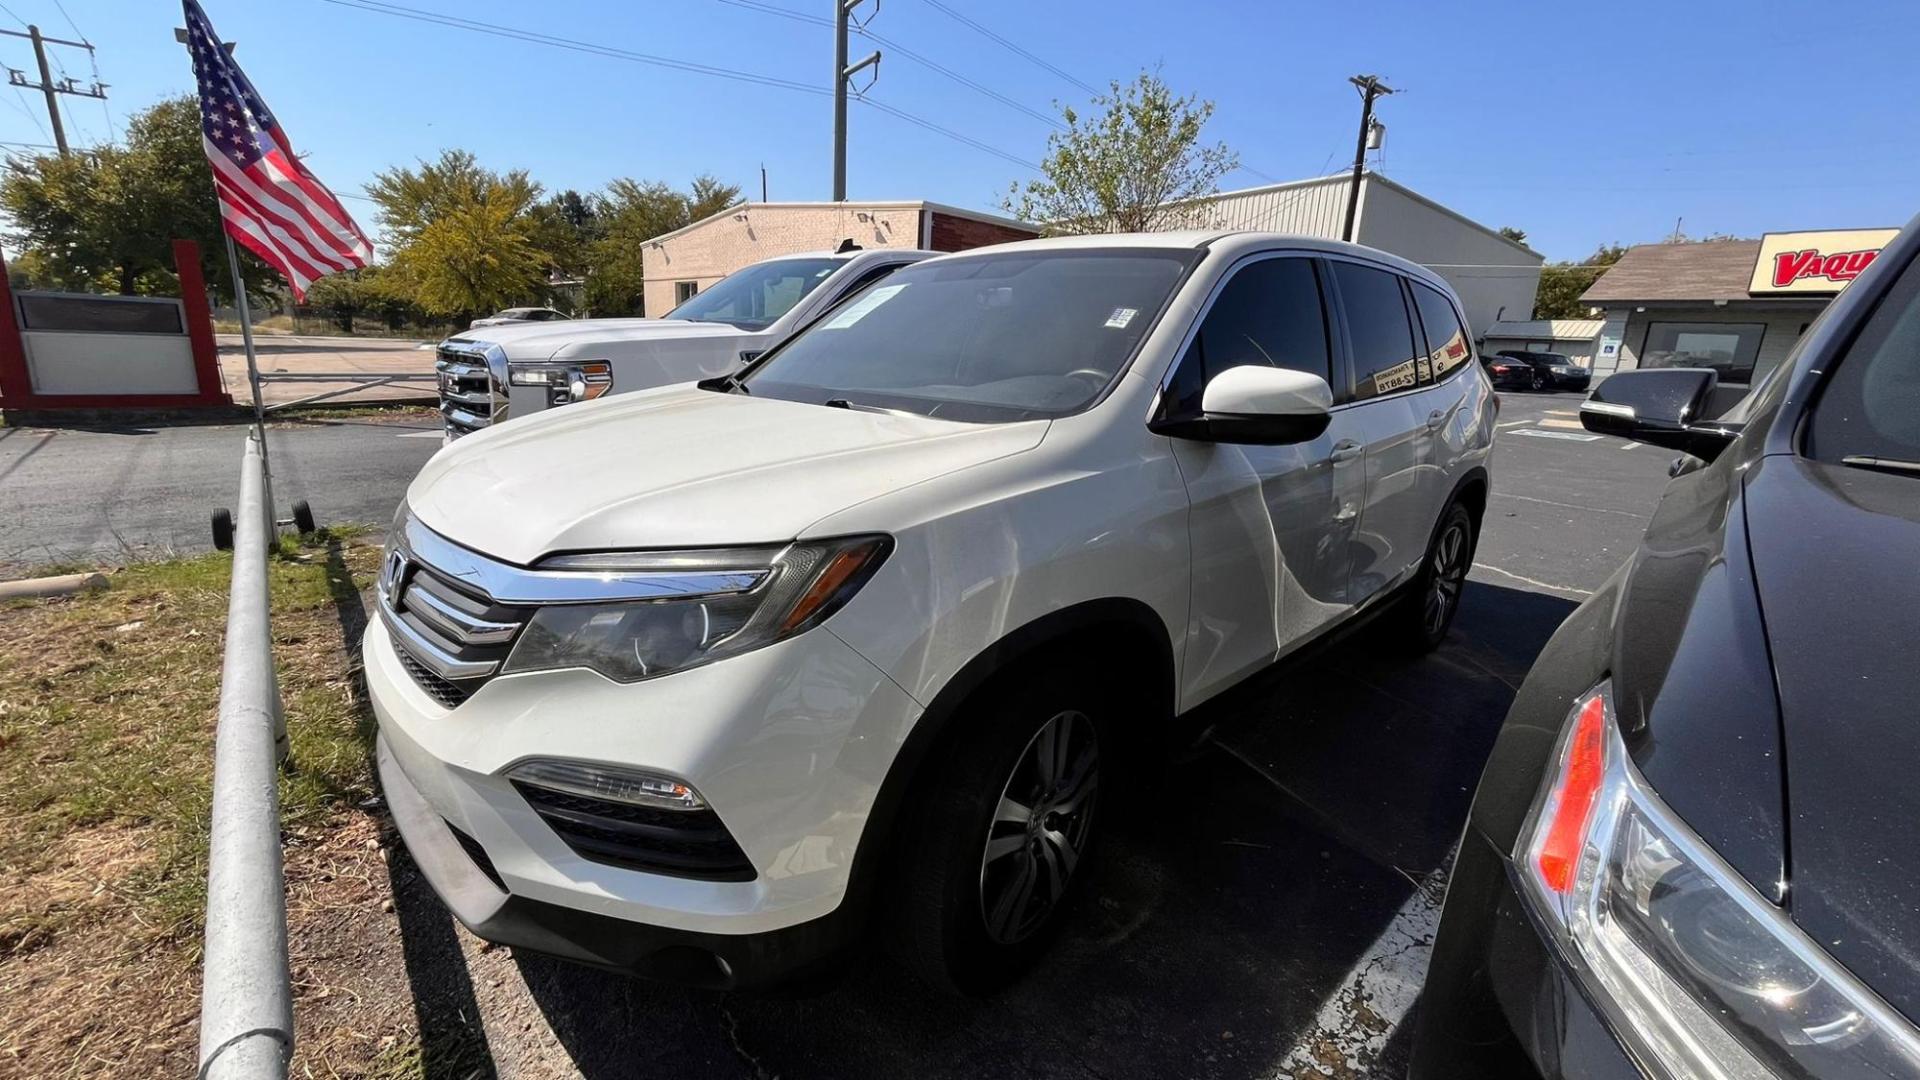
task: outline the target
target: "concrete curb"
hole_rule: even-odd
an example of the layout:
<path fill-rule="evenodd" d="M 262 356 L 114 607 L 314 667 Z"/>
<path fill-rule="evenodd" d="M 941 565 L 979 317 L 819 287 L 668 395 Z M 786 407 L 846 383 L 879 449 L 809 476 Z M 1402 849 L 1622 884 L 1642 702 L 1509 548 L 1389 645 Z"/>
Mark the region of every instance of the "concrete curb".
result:
<path fill-rule="evenodd" d="M 0 600 L 53 597 L 71 594 L 85 590 L 104 589 L 109 584 L 105 575 L 97 572 L 83 573 L 10 581 L 0 581 Z"/>

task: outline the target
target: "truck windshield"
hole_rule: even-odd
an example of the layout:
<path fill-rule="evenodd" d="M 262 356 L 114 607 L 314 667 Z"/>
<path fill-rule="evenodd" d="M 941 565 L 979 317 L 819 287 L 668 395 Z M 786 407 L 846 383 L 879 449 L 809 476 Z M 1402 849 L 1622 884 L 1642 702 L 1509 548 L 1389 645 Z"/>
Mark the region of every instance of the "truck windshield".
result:
<path fill-rule="evenodd" d="M 843 304 L 785 345 L 744 378 L 751 394 L 846 407 L 874 407 L 968 421 L 1003 421 L 1066 415 L 1092 404 L 1116 378 L 1158 318 L 1198 252 L 1161 249 L 1107 249 L 970 255 L 906 267 Z"/>
<path fill-rule="evenodd" d="M 828 258 L 796 258 L 774 260 L 752 265 L 724 278 L 709 289 L 693 296 L 667 314 L 663 318 L 690 321 L 727 323 L 747 329 L 763 329 L 785 314 L 843 264 L 844 260 Z"/>

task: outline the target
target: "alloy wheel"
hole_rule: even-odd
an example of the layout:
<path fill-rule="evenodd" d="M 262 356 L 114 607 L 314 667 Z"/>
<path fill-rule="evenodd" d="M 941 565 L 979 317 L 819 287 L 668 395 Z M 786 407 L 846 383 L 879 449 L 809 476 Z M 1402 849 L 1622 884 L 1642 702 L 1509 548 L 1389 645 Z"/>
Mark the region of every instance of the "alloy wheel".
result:
<path fill-rule="evenodd" d="M 1050 718 L 1030 739 L 1004 785 L 987 833 L 981 864 L 979 898 L 987 933 L 995 943 L 1010 945 L 1026 939 L 1044 925 L 1065 894 L 1089 838 L 1099 777 L 1099 749 L 1094 723 L 1079 711 L 1063 711 Z"/>
<path fill-rule="evenodd" d="M 1428 590 L 1425 601 L 1423 625 L 1429 637 L 1437 637 L 1444 629 L 1459 600 L 1468 569 L 1469 536 L 1467 523 L 1457 520 L 1449 524 L 1436 543 L 1431 559 Z"/>

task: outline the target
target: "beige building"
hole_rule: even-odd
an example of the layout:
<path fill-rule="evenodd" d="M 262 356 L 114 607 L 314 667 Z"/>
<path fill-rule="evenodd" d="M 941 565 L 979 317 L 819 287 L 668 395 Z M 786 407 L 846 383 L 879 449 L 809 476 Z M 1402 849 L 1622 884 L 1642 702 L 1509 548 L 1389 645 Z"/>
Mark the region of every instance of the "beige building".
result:
<path fill-rule="evenodd" d="M 1838 292 L 1898 233 L 1897 228 L 1768 234 L 1763 239 L 1651 244 L 1633 247 L 1580 297 L 1582 303 L 1605 309 L 1595 364 L 1597 376 L 1638 367 L 1712 367 L 1725 383 L 1740 385 L 1756 381 L 1786 358 L 1807 328 Z"/>
<path fill-rule="evenodd" d="M 1592 369 L 1598 348 L 1598 338 L 1605 322 L 1600 319 L 1545 319 L 1541 320 L 1512 320 L 1496 322 L 1485 329 L 1481 341 L 1481 354 L 1494 355 L 1504 350 L 1555 353 L 1567 356 L 1583 367 Z"/>
<path fill-rule="evenodd" d="M 1459 295 L 1471 328 L 1478 334 L 1503 319 L 1526 319 L 1531 315 L 1544 257 L 1489 228 L 1370 170 L 1362 174 L 1354 241 L 1418 262 L 1444 277 Z M 1221 193 L 1206 200 L 1196 223 L 1201 226 L 1301 234 L 1322 239 L 1341 239 L 1352 183 L 1351 172 L 1317 178 Z"/>
<path fill-rule="evenodd" d="M 949 252 L 1038 236 L 1038 228 L 1012 219 L 923 201 L 894 202 L 794 203 L 742 203 L 646 242 L 642 253 L 644 277 L 644 315 L 658 316 L 722 278 L 754 262 L 783 255 L 832 250 L 849 240 L 863 248 L 914 248 Z"/>

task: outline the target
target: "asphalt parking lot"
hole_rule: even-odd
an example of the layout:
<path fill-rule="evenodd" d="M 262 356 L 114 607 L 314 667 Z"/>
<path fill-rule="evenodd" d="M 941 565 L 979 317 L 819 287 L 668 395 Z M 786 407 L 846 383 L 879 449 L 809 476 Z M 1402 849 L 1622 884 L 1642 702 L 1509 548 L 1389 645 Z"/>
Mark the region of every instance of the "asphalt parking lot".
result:
<path fill-rule="evenodd" d="M 1412 661 L 1381 648 L 1368 633 L 1262 680 L 1209 709 L 1207 734 L 1161 769 L 1162 801 L 1141 807 L 1106 844 L 1074 925 L 1035 974 L 995 1000 L 959 1003 L 930 994 L 881 960 L 863 957 L 841 982 L 814 995 L 767 998 L 685 991 L 486 947 L 453 929 L 450 917 L 400 859 L 395 895 L 429 1076 L 622 1077 L 652 1073 L 730 1077 L 1032 1076 L 1036 1077 L 1394 1075 L 1403 1053 L 1450 852 L 1485 755 L 1512 694 L 1552 630 L 1632 549 L 1663 485 L 1672 453 L 1581 432 L 1574 414 L 1580 395 L 1505 395 L 1491 498 L 1475 569 L 1452 637 L 1437 654 Z M 84 430 L 0 429 L 0 566 L 155 547 L 205 548 L 205 509 L 230 500 L 243 428 L 218 426 Z M 307 497 L 323 520 L 385 521 L 410 476 L 438 445 L 430 420 L 284 424 L 271 437 L 280 501 Z"/>

